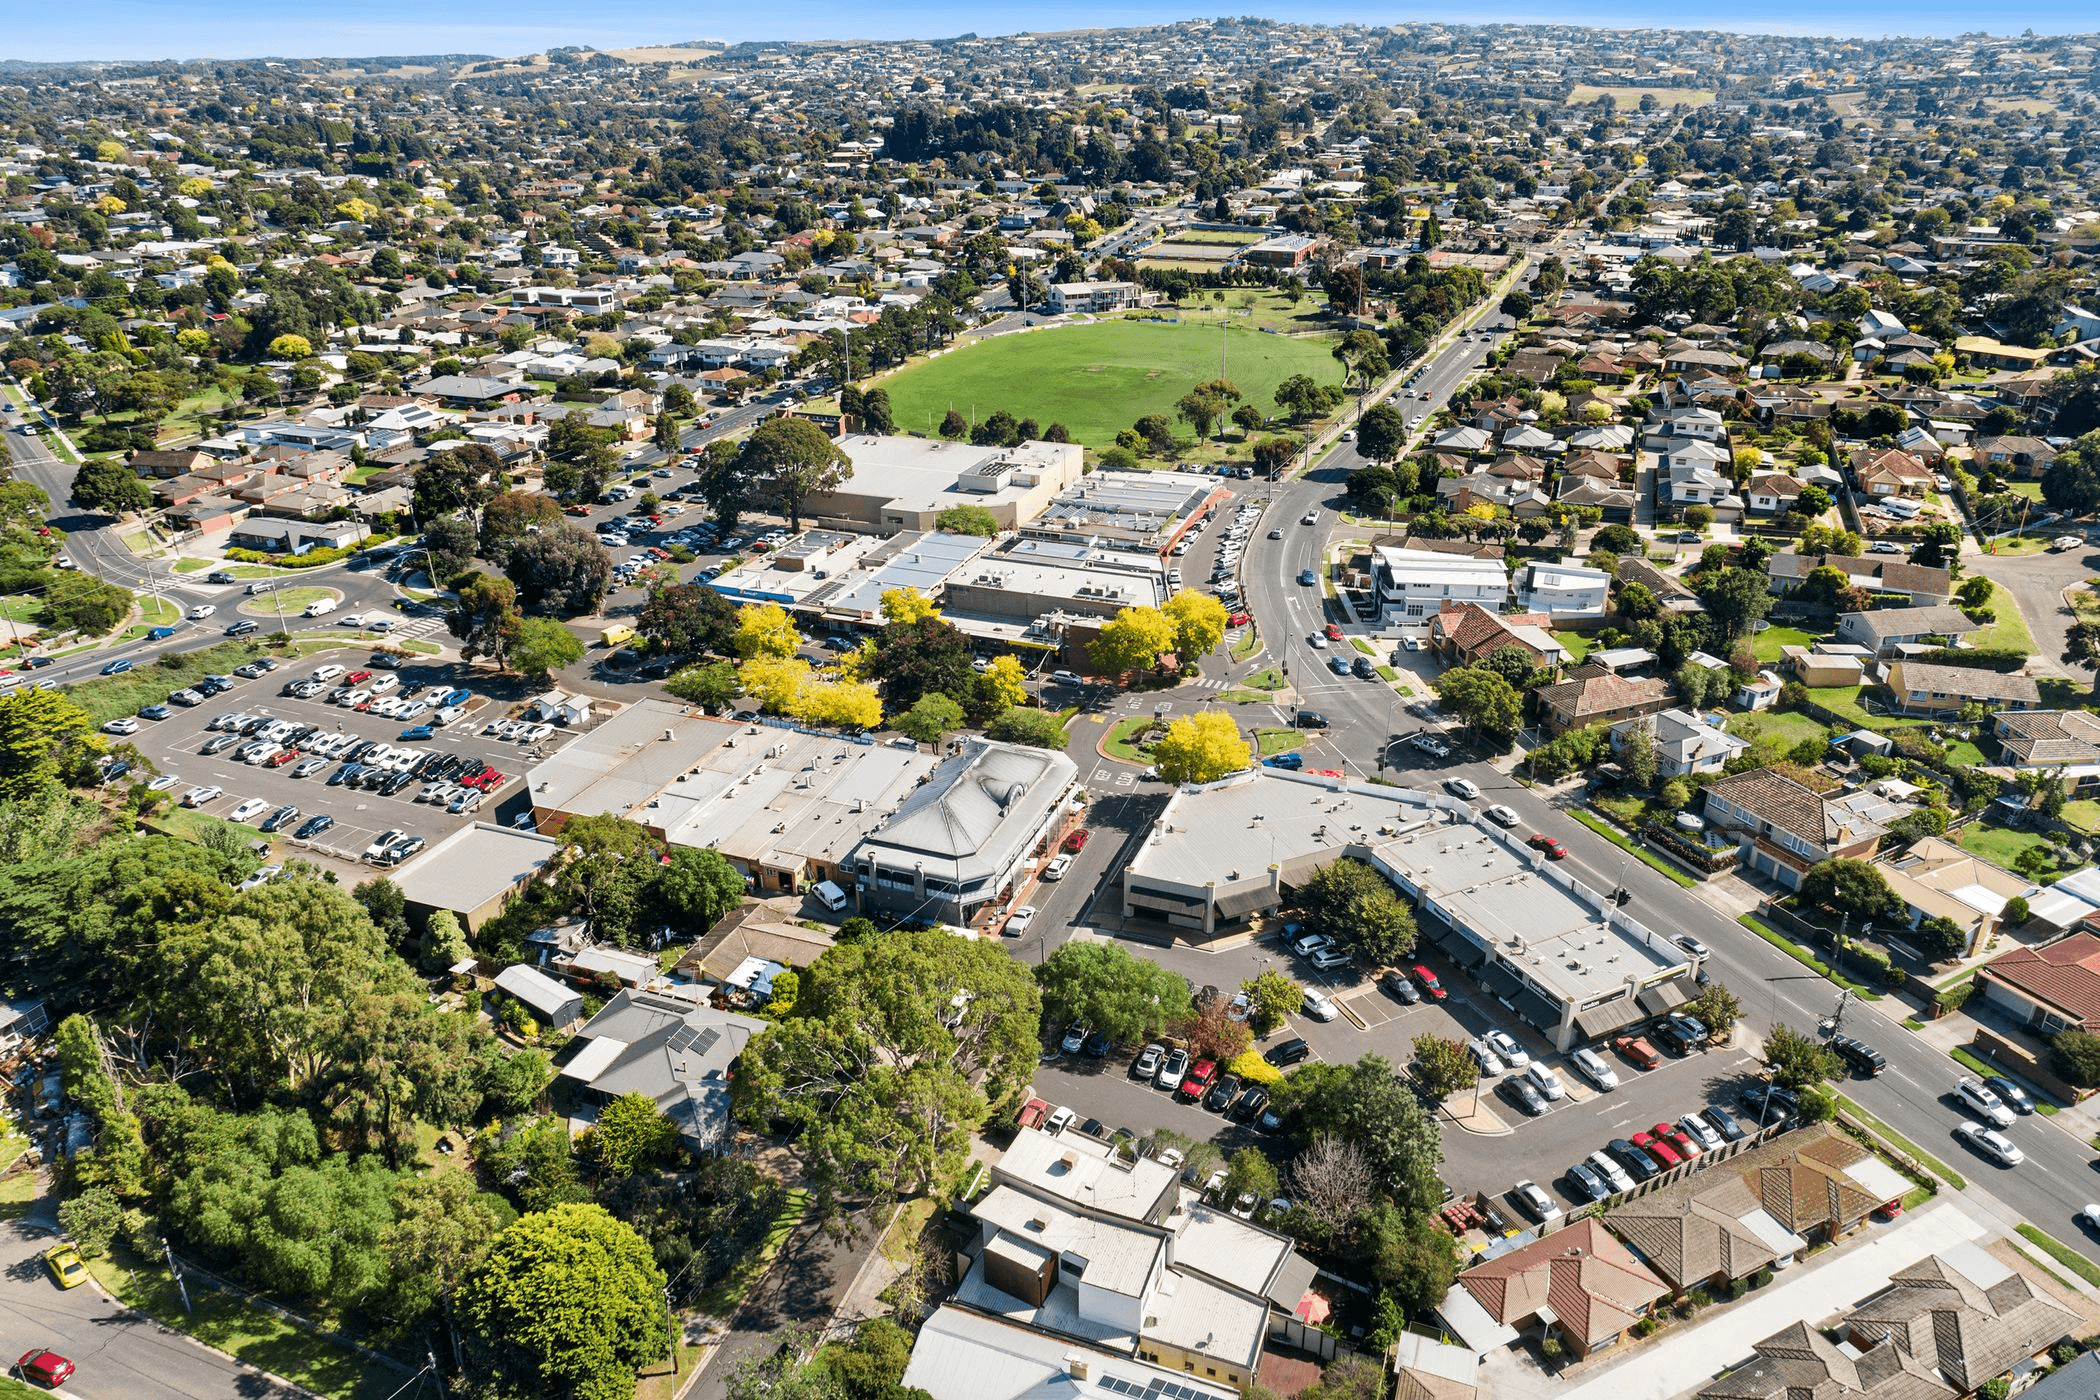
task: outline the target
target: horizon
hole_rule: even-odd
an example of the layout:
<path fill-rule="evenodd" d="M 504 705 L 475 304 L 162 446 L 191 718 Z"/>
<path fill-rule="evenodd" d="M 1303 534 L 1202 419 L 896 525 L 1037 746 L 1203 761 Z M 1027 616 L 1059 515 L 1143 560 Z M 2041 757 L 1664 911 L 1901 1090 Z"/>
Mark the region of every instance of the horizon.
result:
<path fill-rule="evenodd" d="M 645 0 L 610 0 L 579 20 L 572 8 L 543 3 L 499 6 L 490 0 L 466 0 L 448 7 L 442 23 L 403 0 L 373 0 L 326 15 L 291 15 L 251 0 L 207 6 L 152 0 L 93 0 L 65 11 L 23 14 L 15 22 L 7 56 L 34 64 L 346 59 L 454 54 L 507 58 L 570 46 L 604 50 L 688 44 L 705 37 L 729 42 L 885 42 L 949 38 L 974 31 L 990 37 L 1146 27 L 1206 17 L 1176 5 L 1127 4 L 1082 10 L 1046 5 L 1008 7 L 998 34 L 983 29 L 981 9 L 944 0 L 880 8 L 818 0 L 734 15 L 695 15 Z M 1849 9 L 1852 23 L 1832 27 L 1827 6 L 1792 0 L 1764 8 L 1756 25 L 1744 25 L 1740 6 L 1664 4 L 1662 0 L 1615 0 L 1575 13 L 1543 13 L 1526 0 L 1483 8 L 1462 17 L 1421 4 L 1378 10 L 1354 4 L 1292 0 L 1259 16 L 1288 23 L 1379 26 L 1428 23 L 1574 26 L 1580 28 L 1701 31 L 1833 39 L 1946 39 L 1972 33 L 2058 37 L 2097 31 L 2091 8 L 2064 0 L 2045 0 L 1979 31 L 1974 9 L 1937 0 L 1921 5 L 1878 0 Z"/>

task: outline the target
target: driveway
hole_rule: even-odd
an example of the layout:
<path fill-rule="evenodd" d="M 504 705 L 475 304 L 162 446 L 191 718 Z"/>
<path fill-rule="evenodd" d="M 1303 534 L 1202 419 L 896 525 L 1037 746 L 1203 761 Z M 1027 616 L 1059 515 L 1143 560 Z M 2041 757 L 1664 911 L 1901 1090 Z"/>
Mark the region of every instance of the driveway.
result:
<path fill-rule="evenodd" d="M 1624 1362 L 1587 1372 L 1571 1387 L 1541 1375 L 1526 1357 L 1508 1350 L 1490 1357 L 1486 1370 L 1495 1372 L 1494 1393 L 1505 1400 L 1525 1400 L 1549 1391 L 1559 1400 L 1669 1400 L 1736 1366 L 1752 1355 L 1755 1343 L 1800 1320 L 1811 1324 L 1846 1308 L 1885 1286 L 1891 1274 L 1959 1243 L 1981 1241 L 1993 1232 L 1951 1200 L 1921 1211 L 1884 1230 L 1870 1226 L 1875 1233 L 1816 1262 L 1779 1275 L 1774 1284 L 1700 1323 L 1671 1329 L 1662 1341 L 1632 1351 Z"/>
<path fill-rule="evenodd" d="M 741 1366 L 771 1354 L 783 1342 L 783 1331 L 795 1326 L 820 1331 L 830 1325 L 866 1259 L 879 1245 L 880 1225 L 861 1216 L 854 1236 L 842 1243 L 815 1226 L 805 1226 L 790 1237 L 769 1269 L 753 1286 L 689 1393 L 696 1400 L 727 1400 L 731 1380 Z"/>

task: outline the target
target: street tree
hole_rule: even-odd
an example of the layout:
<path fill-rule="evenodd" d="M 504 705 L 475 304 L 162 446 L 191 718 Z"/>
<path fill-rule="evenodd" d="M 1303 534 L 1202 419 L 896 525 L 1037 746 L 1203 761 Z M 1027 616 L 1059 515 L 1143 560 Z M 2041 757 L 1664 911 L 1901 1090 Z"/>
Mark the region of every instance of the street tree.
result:
<path fill-rule="evenodd" d="M 1088 645 L 1088 661 L 1096 672 L 1112 676 L 1157 669 L 1162 656 L 1174 649 L 1175 626 L 1159 609 L 1148 607 L 1128 607 L 1118 612 Z"/>
<path fill-rule="evenodd" d="M 1082 1022 L 1110 1035 L 1118 1043 L 1137 1042 L 1155 1037 L 1187 1016 L 1190 1006 L 1185 979 L 1151 960 L 1131 954 L 1123 944 L 1071 940 L 1057 949 L 1035 970 L 1045 1010 L 1057 1020 Z"/>
<path fill-rule="evenodd" d="M 1779 1022 L 1764 1037 L 1764 1055 L 1775 1083 L 1790 1089 L 1798 1090 L 1814 1086 L 1845 1074 L 1844 1062 L 1822 1041 L 1796 1031 Z"/>
<path fill-rule="evenodd" d="M 128 464 L 113 458 L 87 460 L 75 473 L 71 494 L 77 504 L 87 509 L 114 516 L 147 509 L 153 504 L 151 490 Z"/>
<path fill-rule="evenodd" d="M 686 658 L 708 654 L 723 655 L 730 654 L 740 624 L 736 606 L 714 588 L 681 582 L 652 590 L 636 622 L 637 631 L 661 651 Z"/>
<path fill-rule="evenodd" d="M 482 1264 L 460 1290 L 458 1314 L 500 1383 L 515 1393 L 582 1400 L 631 1400 L 639 1366 L 663 1358 L 671 1341 L 663 1291 L 666 1281 L 648 1246 L 632 1228 L 597 1205 L 569 1204 L 519 1218 L 497 1236 Z"/>
<path fill-rule="evenodd" d="M 713 713 L 720 713 L 743 691 L 737 669 L 728 662 L 714 661 L 681 669 L 670 676 L 665 683 L 666 690 L 676 697 L 690 701 Z"/>
<path fill-rule="evenodd" d="M 482 658 L 506 666 L 510 649 L 518 638 L 523 619 L 516 605 L 516 590 L 509 580 L 476 572 L 457 584 L 455 604 L 447 615 L 448 632 L 462 642 L 462 656 L 470 662 Z"/>
<path fill-rule="evenodd" d="M 795 657 L 803 643 L 803 637 L 784 608 L 774 603 L 743 604 L 736 612 L 735 629 L 730 646 L 736 656 L 745 659 L 764 657 L 783 659 Z"/>
<path fill-rule="evenodd" d="M 1463 719 L 1467 724 L 1497 738 L 1506 740 L 1515 734 L 1521 722 L 1523 697 L 1506 679 L 1490 670 L 1468 666 L 1449 669 L 1437 676 L 1433 682 L 1445 709 Z"/>
<path fill-rule="evenodd" d="M 1476 1085 L 1480 1076 L 1480 1065 L 1462 1041 L 1425 1032 L 1415 1036 L 1410 1044 L 1414 1055 L 1411 1064 L 1415 1079 L 1431 1096 L 1441 1099 Z"/>
<path fill-rule="evenodd" d="M 987 737 L 1000 741 L 1063 751 L 1071 738 L 1055 715 L 1045 710 L 1020 706 L 1012 706 L 994 716 L 988 723 L 985 730 Z"/>
<path fill-rule="evenodd" d="M 1192 589 L 1186 589 L 1176 594 L 1165 603 L 1161 610 L 1173 629 L 1172 649 L 1184 667 L 1191 666 L 1218 646 L 1223 637 L 1230 616 L 1223 605 L 1215 596 Z"/>
<path fill-rule="evenodd" d="M 882 724 L 883 710 L 880 694 L 873 685 L 863 682 L 830 680 L 811 678 L 802 684 L 787 707 L 788 713 L 807 724 L 856 731 L 875 729 Z"/>
<path fill-rule="evenodd" d="M 1161 780 L 1169 784 L 1206 783 L 1250 767 L 1252 760 L 1251 745 L 1241 734 L 1231 714 L 1209 712 L 1175 718 L 1152 749 Z"/>
<path fill-rule="evenodd" d="M 1266 968 L 1255 977 L 1241 982 L 1241 988 L 1249 997 L 1249 1024 L 1257 1035 L 1267 1036 L 1284 1024 L 1288 1015 L 1300 1008 L 1303 998 L 1304 986 L 1275 968 Z"/>
<path fill-rule="evenodd" d="M 949 733 L 961 727 L 964 721 L 964 713 L 961 706 L 944 694 L 932 692 L 921 696 L 907 711 L 893 718 L 892 725 L 902 733 L 922 743 L 938 746 Z"/>
<path fill-rule="evenodd" d="M 583 657 L 585 649 L 581 640 L 565 625 L 550 618 L 526 618 L 521 620 L 508 655 L 509 666 L 536 689 L 544 689 L 553 673 L 572 665 Z"/>
<path fill-rule="evenodd" d="M 1730 1033 L 1740 1017 L 1741 1007 L 1739 998 L 1724 984 L 1716 981 L 1701 989 L 1701 993 L 1685 1006 L 1686 1013 L 1699 1020 L 1716 1040 L 1724 1040 Z"/>
<path fill-rule="evenodd" d="M 612 562 L 606 550 L 590 535 L 566 522 L 520 538 L 512 544 L 503 570 L 516 587 L 519 604 L 523 609 L 563 617 L 571 617 L 595 612 L 610 584 Z"/>
<path fill-rule="evenodd" d="M 877 638 L 875 651 L 863 668 L 866 678 L 878 684 L 884 702 L 893 712 L 908 709 L 923 696 L 934 692 L 956 698 L 973 694 L 975 674 L 971 667 L 972 649 L 968 638 L 951 624 L 935 616 L 923 616 L 913 620 L 887 624 Z"/>

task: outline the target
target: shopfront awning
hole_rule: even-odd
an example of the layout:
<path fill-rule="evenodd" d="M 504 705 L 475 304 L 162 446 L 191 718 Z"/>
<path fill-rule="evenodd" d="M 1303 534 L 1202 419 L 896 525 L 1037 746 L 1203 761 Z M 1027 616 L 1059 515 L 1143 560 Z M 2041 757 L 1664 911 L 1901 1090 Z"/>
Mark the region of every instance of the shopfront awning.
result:
<path fill-rule="evenodd" d="M 1640 1007 L 1653 1016 L 1664 1015 L 1686 1004 L 1694 998 L 1688 988 L 1689 978 L 1675 977 L 1641 989 L 1637 999 Z"/>
<path fill-rule="evenodd" d="M 1535 990 L 1527 987 L 1520 991 L 1515 1000 L 1516 1013 L 1530 1024 L 1551 1036 L 1560 1026 L 1562 1012 L 1560 1007 Z"/>
<path fill-rule="evenodd" d="M 1575 1025 L 1580 1037 L 1586 1040 L 1597 1040 L 1645 1019 L 1647 1015 L 1632 998 L 1620 998 L 1579 1012 L 1576 1018 Z"/>
<path fill-rule="evenodd" d="M 1277 893 L 1264 884 L 1253 889 L 1223 894 L 1216 898 L 1215 905 L 1219 918 L 1229 920 L 1237 920 L 1256 912 L 1272 909 L 1280 906 L 1280 899 Z"/>
<path fill-rule="evenodd" d="M 1487 952 L 1456 933 L 1448 936 L 1442 946 L 1452 961 L 1462 968 L 1471 969 L 1479 966 L 1487 960 Z"/>
<path fill-rule="evenodd" d="M 1501 999 L 1512 999 L 1522 987 L 1520 980 L 1499 964 L 1489 964 L 1478 975 L 1483 988 L 1491 995 Z"/>

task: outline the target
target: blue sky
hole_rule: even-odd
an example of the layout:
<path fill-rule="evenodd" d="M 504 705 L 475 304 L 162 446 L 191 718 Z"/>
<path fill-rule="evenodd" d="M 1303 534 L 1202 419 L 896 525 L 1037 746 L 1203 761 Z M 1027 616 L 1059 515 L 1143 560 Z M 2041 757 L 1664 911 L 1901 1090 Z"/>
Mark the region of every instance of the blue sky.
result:
<path fill-rule="evenodd" d="M 719 37 L 733 40 L 920 37 L 1162 22 L 1201 13 L 1249 13 L 1307 21 L 1387 23 L 1411 20 L 1549 22 L 1871 36 L 1899 33 L 1949 35 L 1972 30 L 1982 17 L 1994 32 L 2081 32 L 2100 28 L 2089 0 L 2041 0 L 1980 10 L 1966 0 L 1860 0 L 1838 8 L 1822 0 L 1770 0 L 1755 8 L 1734 0 L 1583 0 L 1552 6 L 1541 0 L 1493 0 L 1467 9 L 1413 2 L 1374 7 L 1351 0 L 1300 0 L 1212 7 L 1100 0 L 1091 5 L 1014 0 L 993 9 L 959 0 L 873 5 L 845 0 L 780 0 L 760 6 L 688 6 L 630 0 L 557 3 L 535 0 L 232 0 L 80 0 L 68 5 L 24 4 L 13 7 L 0 55 L 33 60 L 409 54 L 443 52 L 515 54 L 566 44 L 607 47 Z"/>

